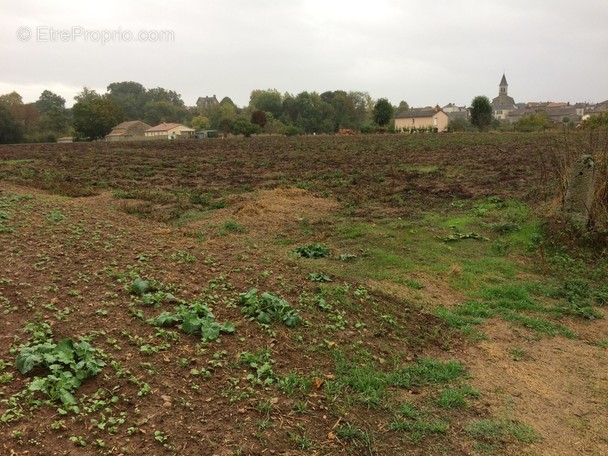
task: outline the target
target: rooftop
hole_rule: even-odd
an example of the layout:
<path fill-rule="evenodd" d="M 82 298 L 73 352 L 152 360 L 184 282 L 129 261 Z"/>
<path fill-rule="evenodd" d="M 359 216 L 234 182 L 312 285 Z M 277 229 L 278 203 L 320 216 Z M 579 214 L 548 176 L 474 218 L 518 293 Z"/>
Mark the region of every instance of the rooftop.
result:
<path fill-rule="evenodd" d="M 440 108 L 426 107 L 424 108 L 416 108 L 401 112 L 396 115 L 395 118 L 413 118 L 432 117 L 438 112 L 443 112 Z"/>
<path fill-rule="evenodd" d="M 180 127 L 188 128 L 184 126 L 184 125 L 176 123 L 164 123 L 157 125 L 146 130 L 148 132 L 160 131 L 160 132 L 164 131 L 168 131 L 175 128 Z"/>

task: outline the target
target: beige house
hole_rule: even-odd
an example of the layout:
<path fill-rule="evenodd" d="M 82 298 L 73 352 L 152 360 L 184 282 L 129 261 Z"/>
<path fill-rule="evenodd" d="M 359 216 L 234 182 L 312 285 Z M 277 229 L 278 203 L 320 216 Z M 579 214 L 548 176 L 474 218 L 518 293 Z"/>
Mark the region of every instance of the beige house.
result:
<path fill-rule="evenodd" d="M 154 127 L 148 128 L 145 132 L 145 139 L 167 139 L 171 140 L 174 139 L 193 138 L 195 133 L 194 129 L 185 126 L 181 124 L 173 123 L 163 123 Z"/>
<path fill-rule="evenodd" d="M 126 121 L 114 127 L 110 133 L 104 139 L 111 142 L 115 141 L 136 140 L 142 140 L 145 136 L 145 131 L 152 127 L 151 126 L 141 121 Z"/>
<path fill-rule="evenodd" d="M 439 132 L 446 131 L 449 121 L 448 115 L 438 106 L 434 108 L 429 107 L 413 109 L 399 113 L 395 116 L 395 129 L 399 131 L 408 131 L 422 129 L 434 128 Z"/>

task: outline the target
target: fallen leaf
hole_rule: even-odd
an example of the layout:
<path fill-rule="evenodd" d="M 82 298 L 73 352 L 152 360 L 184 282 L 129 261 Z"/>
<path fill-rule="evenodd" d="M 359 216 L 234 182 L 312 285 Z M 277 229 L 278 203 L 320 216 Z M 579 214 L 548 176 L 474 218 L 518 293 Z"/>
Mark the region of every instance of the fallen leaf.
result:
<path fill-rule="evenodd" d="M 324 382 L 324 380 L 320 378 L 316 377 L 312 379 L 312 386 L 316 389 L 320 389 Z"/>

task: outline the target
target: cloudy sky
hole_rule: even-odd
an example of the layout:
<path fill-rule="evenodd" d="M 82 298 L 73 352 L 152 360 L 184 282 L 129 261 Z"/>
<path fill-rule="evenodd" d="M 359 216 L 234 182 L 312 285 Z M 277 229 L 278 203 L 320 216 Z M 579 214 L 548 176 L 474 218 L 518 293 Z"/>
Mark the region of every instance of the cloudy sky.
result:
<path fill-rule="evenodd" d="M 509 84 L 509 94 L 517 101 L 602 101 L 608 99 L 608 2 L 604 0 L 437 0 L 431 1 L 389 0 L 360 1 L 356 0 L 207 0 L 198 1 L 70 0 L 0 0 L 3 9 L 0 18 L 0 94 L 16 90 L 26 102 L 35 101 L 45 88 L 61 94 L 71 106 L 73 97 L 84 85 L 104 93 L 108 83 L 133 80 L 149 88 L 161 86 L 179 92 L 187 105 L 193 105 L 199 95 L 229 96 L 239 105 L 246 105 L 252 89 L 275 88 L 282 92 L 345 90 L 368 91 L 373 98 L 387 97 L 394 105 L 404 99 L 412 106 L 454 103 L 467 106 L 475 95 L 495 96 L 504 70 Z"/>

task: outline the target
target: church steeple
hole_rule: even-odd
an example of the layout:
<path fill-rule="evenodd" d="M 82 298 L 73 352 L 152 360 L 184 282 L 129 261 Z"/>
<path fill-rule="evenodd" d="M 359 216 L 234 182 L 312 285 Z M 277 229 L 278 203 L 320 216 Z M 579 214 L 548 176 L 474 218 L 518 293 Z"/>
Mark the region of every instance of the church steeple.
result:
<path fill-rule="evenodd" d="M 506 80 L 506 79 L 504 72 L 501 81 L 499 85 L 499 96 L 502 95 L 508 95 L 508 84 Z"/>

